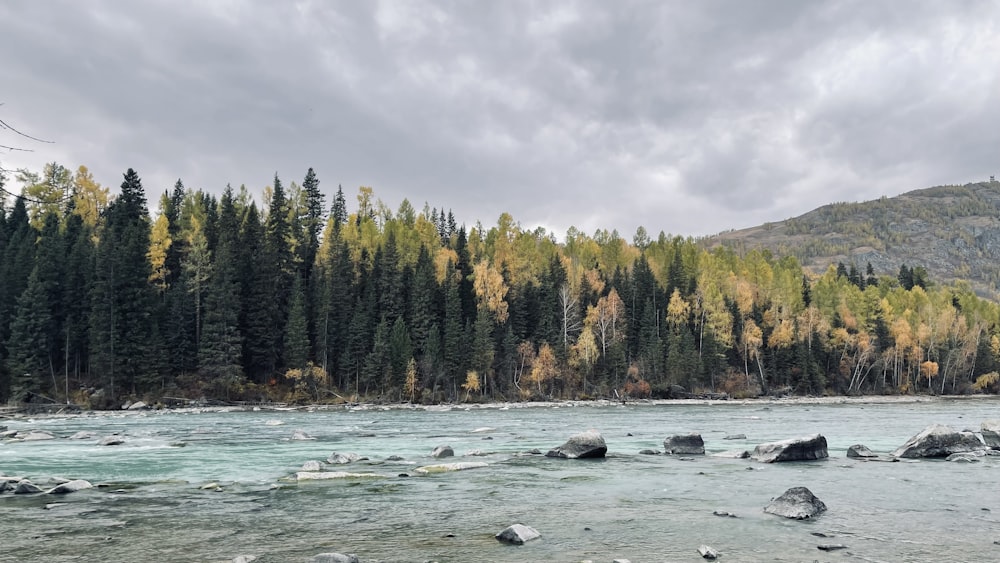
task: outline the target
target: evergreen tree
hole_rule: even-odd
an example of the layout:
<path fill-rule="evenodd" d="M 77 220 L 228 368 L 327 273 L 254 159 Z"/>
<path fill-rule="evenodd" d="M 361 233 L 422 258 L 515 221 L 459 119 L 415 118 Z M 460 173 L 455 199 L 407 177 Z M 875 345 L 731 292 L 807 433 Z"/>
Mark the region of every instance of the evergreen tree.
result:
<path fill-rule="evenodd" d="M 237 266 L 241 283 L 242 304 L 241 308 L 240 333 L 243 337 L 244 371 L 251 380 L 258 383 L 265 382 L 274 375 L 277 332 L 272 324 L 272 304 L 273 296 L 271 290 L 272 279 L 266 275 L 264 239 L 264 231 L 255 205 L 250 204 L 241 224 L 239 250 L 237 257 Z"/>
<path fill-rule="evenodd" d="M 145 196 L 139 176 L 131 169 L 127 169 L 119 196 L 108 206 L 106 226 L 99 243 L 95 276 L 92 334 L 93 348 L 100 350 L 109 397 L 114 400 L 121 391 L 135 394 L 143 371 L 151 334 L 152 291 L 148 283 L 151 269 L 147 254 L 149 246 L 149 220 Z"/>
<path fill-rule="evenodd" d="M 219 238 L 215 255 L 214 274 L 209 284 L 205 301 L 205 314 L 198 354 L 199 373 L 214 383 L 213 387 L 228 390 L 242 381 L 244 374 L 242 364 L 242 341 L 239 324 L 241 287 L 238 278 L 237 252 L 239 243 L 239 225 L 231 188 L 227 186 L 221 200 L 218 224 Z"/>
<path fill-rule="evenodd" d="M 262 364 L 267 374 L 276 374 L 282 361 L 282 341 L 280 337 L 286 329 L 294 275 L 292 252 L 288 242 L 290 231 L 288 216 L 288 202 L 280 180 L 276 174 L 274 178 L 273 190 L 264 231 L 264 250 L 261 268 L 269 296 L 267 300 L 268 306 L 269 327 L 277 336 L 271 339 Z"/>
<path fill-rule="evenodd" d="M 66 216 L 66 224 L 64 236 L 67 247 L 65 266 L 63 269 L 62 296 L 64 319 L 63 327 L 64 371 L 64 391 L 68 392 L 70 374 L 79 379 L 87 363 L 87 339 L 89 320 L 89 294 L 93 270 L 93 253 L 92 232 L 78 213 L 69 212 Z"/>
<path fill-rule="evenodd" d="M 304 290 L 301 278 L 296 277 L 292 288 L 292 297 L 287 326 L 284 336 L 285 366 L 289 369 L 305 370 L 309 361 L 309 355 L 310 347 L 308 338 Z"/>

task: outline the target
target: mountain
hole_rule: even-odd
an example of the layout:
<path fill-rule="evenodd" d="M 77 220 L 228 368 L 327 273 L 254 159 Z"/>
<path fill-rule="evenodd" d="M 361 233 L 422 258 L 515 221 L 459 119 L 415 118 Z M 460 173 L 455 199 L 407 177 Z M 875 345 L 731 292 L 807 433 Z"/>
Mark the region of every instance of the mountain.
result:
<path fill-rule="evenodd" d="M 742 251 L 763 247 L 778 256 L 793 255 L 809 270 L 819 274 L 840 261 L 848 266 L 855 263 L 862 274 L 870 262 L 876 274 L 895 276 L 902 265 L 925 268 L 931 280 L 942 282 L 967 280 L 980 295 L 997 299 L 1000 295 L 1000 183 L 991 177 L 990 181 L 963 185 L 940 186 L 908 192 L 898 196 L 857 203 L 835 203 L 823 206 L 798 217 L 746 229 L 729 231 L 708 237 L 702 241 L 708 248 L 723 245 Z"/>

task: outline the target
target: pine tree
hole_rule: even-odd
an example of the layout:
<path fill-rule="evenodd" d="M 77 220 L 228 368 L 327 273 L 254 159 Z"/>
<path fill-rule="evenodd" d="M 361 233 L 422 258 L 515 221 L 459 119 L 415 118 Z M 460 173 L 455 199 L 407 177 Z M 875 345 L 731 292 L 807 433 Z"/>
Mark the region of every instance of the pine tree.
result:
<path fill-rule="evenodd" d="M 237 250 L 239 243 L 239 225 L 231 189 L 228 185 L 221 200 L 218 224 L 219 238 L 215 255 L 214 274 L 209 284 L 205 301 L 205 316 L 198 353 L 199 373 L 213 383 L 214 388 L 228 391 L 243 380 L 242 353 L 242 341 L 239 325 L 241 288 L 238 277 L 237 260 Z"/>
<path fill-rule="evenodd" d="M 139 176 L 131 168 L 125 173 L 119 196 L 107 209 L 107 223 L 99 244 L 96 262 L 92 320 L 92 346 L 103 361 L 98 367 L 103 369 L 109 397 L 113 400 L 121 390 L 136 394 L 138 381 L 144 373 L 144 363 L 151 335 L 152 292 L 148 282 L 151 271 L 147 253 L 149 246 L 149 220 L 145 196 Z"/>
<path fill-rule="evenodd" d="M 289 369 L 305 370 L 309 361 L 309 352 L 310 348 L 308 337 L 305 306 L 305 300 L 303 284 L 300 278 L 296 277 L 292 291 L 292 297 L 287 326 L 284 336 L 285 366 Z"/>
<path fill-rule="evenodd" d="M 16 401 L 28 401 L 35 395 L 40 393 L 52 370 L 48 351 L 52 345 L 50 336 L 52 321 L 49 304 L 47 300 L 49 292 L 39 274 L 37 265 L 30 274 L 27 287 L 18 300 L 16 316 L 12 324 L 8 348 L 10 356 L 8 360 L 8 368 L 13 375 L 13 396 Z"/>
<path fill-rule="evenodd" d="M 241 283 L 241 313 L 239 331 L 243 338 L 244 371 L 251 380 L 258 383 L 266 382 L 273 374 L 276 347 L 274 342 L 277 333 L 271 322 L 272 279 L 266 276 L 265 265 L 264 231 L 255 205 L 251 204 L 248 208 L 241 224 L 237 262 L 237 266 Z"/>

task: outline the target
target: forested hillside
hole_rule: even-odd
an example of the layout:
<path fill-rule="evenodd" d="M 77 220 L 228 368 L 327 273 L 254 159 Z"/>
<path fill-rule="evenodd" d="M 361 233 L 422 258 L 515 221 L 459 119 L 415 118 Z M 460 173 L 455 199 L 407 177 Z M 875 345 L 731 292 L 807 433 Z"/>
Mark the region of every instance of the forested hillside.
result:
<path fill-rule="evenodd" d="M 966 279 L 980 294 L 996 299 L 1000 293 L 1000 183 L 992 178 L 984 182 L 930 188 L 912 191 L 896 197 L 856 203 L 836 203 L 825 205 L 798 217 L 753 228 L 722 233 L 702 241 L 708 246 L 720 244 L 743 251 L 754 248 L 768 249 L 776 255 L 795 255 L 808 269 L 821 273 L 829 266 L 842 262 L 864 270 L 870 263 L 876 273 L 895 275 L 904 264 L 925 269 L 933 279 L 946 282 Z"/>
<path fill-rule="evenodd" d="M 75 173 L 53 163 L 40 174 L 19 174 L 21 197 L 7 197 L 0 209 L 0 401 L 71 401 L 94 407 L 117 407 L 124 399 L 172 397 L 304 401 L 374 400 L 423 402 L 553 398 L 684 396 L 685 392 L 754 396 L 761 393 L 960 393 L 997 390 L 1000 310 L 995 302 L 978 298 L 969 284 L 946 285 L 921 276 L 867 275 L 832 267 L 817 275 L 808 273 L 794 256 L 778 257 L 762 250 L 705 249 L 699 241 L 661 235 L 652 240 L 642 228 L 628 241 L 614 231 L 568 232 L 562 242 L 542 229 L 524 229 L 506 212 L 492 226 L 466 225 L 439 204 L 418 209 L 405 200 L 391 207 L 366 186 L 349 199 L 339 187 L 328 200 L 311 168 L 299 185 L 274 178 L 258 204 L 248 190 L 227 188 L 220 197 L 178 184 L 157 199 L 152 214 L 139 175 L 130 168 L 114 198 L 81 166 Z"/>

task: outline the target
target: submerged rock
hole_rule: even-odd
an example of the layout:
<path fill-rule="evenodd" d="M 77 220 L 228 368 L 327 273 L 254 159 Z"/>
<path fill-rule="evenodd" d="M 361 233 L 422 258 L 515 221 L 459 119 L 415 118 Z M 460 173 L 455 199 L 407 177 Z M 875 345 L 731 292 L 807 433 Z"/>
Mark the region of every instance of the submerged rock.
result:
<path fill-rule="evenodd" d="M 329 553 L 323 553 L 315 555 L 310 559 L 310 563 L 360 563 L 360 560 L 356 554 L 344 554 L 333 552 Z"/>
<path fill-rule="evenodd" d="M 509 526 L 494 536 L 499 542 L 517 545 L 521 545 L 527 542 L 541 537 L 538 531 L 528 526 L 519 523 Z"/>
<path fill-rule="evenodd" d="M 435 458 L 450 457 L 454 456 L 454 451 L 452 447 L 448 445 L 439 445 L 432 451 L 431 456 Z"/>
<path fill-rule="evenodd" d="M 845 455 L 849 458 L 875 458 L 879 456 L 874 453 L 867 447 L 861 444 L 854 444 L 849 447 Z"/>
<path fill-rule="evenodd" d="M 96 433 L 91 431 L 78 431 L 68 438 L 74 440 L 92 439 L 96 437 Z"/>
<path fill-rule="evenodd" d="M 300 470 L 304 472 L 317 472 L 322 470 L 322 465 L 319 461 L 315 460 L 309 460 L 304 462 Z"/>
<path fill-rule="evenodd" d="M 275 419 L 270 419 L 263 423 L 267 426 L 277 426 L 282 425 L 285 423 L 283 421 Z"/>
<path fill-rule="evenodd" d="M 369 459 L 353 452 L 341 453 L 333 451 L 327 459 L 327 463 L 337 465 L 349 464 L 357 461 Z"/>
<path fill-rule="evenodd" d="M 16 437 L 23 441 L 33 441 L 50 440 L 55 439 L 55 436 L 50 432 L 42 430 L 32 430 L 25 434 L 17 433 Z"/>
<path fill-rule="evenodd" d="M 665 438 L 663 444 L 665 454 L 696 455 L 705 453 L 704 442 L 700 434 L 696 433 L 691 433 L 684 435 L 672 435 Z"/>
<path fill-rule="evenodd" d="M 946 425 L 934 424 L 927 427 L 894 451 L 891 455 L 902 458 L 921 458 L 946 457 L 952 454 L 968 452 L 986 449 L 986 445 L 972 432 L 958 432 Z"/>
<path fill-rule="evenodd" d="M 415 468 L 414 473 L 424 475 L 480 468 L 489 466 L 484 462 L 458 462 L 452 463 L 430 465 Z"/>
<path fill-rule="evenodd" d="M 100 440 L 96 445 L 103 446 L 110 446 L 121 445 L 125 443 L 125 439 L 120 436 L 109 436 Z"/>
<path fill-rule="evenodd" d="M 947 457 L 945 461 L 967 463 L 975 463 L 980 461 L 979 457 L 983 457 L 987 455 L 984 450 L 951 454 Z"/>
<path fill-rule="evenodd" d="M 605 458 L 607 451 L 606 443 L 603 437 L 598 431 L 592 429 L 585 432 L 574 435 L 569 438 L 567 442 L 549 451 L 545 455 L 548 457 L 555 457 L 572 459 L 585 458 Z"/>
<path fill-rule="evenodd" d="M 723 437 L 723 440 L 743 440 L 747 439 L 747 435 L 740 433 L 742 434 L 737 434 L 727 435 Z"/>
<path fill-rule="evenodd" d="M 92 488 L 94 486 L 88 481 L 80 479 L 76 480 L 72 480 L 58 485 L 47 491 L 47 494 L 66 494 Z"/>
<path fill-rule="evenodd" d="M 747 459 L 751 457 L 750 451 L 745 450 L 729 450 L 725 451 L 712 454 L 713 457 L 718 457 L 736 459 Z"/>
<path fill-rule="evenodd" d="M 821 544 L 816 546 L 819 550 L 828 551 L 834 551 L 844 549 L 846 549 L 848 546 L 841 544 Z"/>
<path fill-rule="evenodd" d="M 337 471 L 333 472 L 316 472 L 300 471 L 295 474 L 295 479 L 299 481 L 318 480 L 351 479 L 374 479 L 385 478 L 381 475 L 372 473 L 354 473 Z"/>
<path fill-rule="evenodd" d="M 258 558 L 253 555 L 240 555 L 232 559 L 231 563 L 250 563 L 256 560 Z"/>
<path fill-rule="evenodd" d="M 292 432 L 291 440 L 313 440 L 316 439 L 305 432 L 301 430 L 296 430 Z"/>
<path fill-rule="evenodd" d="M 764 512 L 792 519 L 807 519 L 817 515 L 827 510 L 827 506 L 808 489 L 804 487 L 794 487 L 789 489 L 779 497 L 773 500 L 764 508 Z"/>
<path fill-rule="evenodd" d="M 698 548 L 698 552 L 704 559 L 713 560 L 717 559 L 719 556 L 718 552 L 713 548 L 707 545 L 702 545 Z"/>
<path fill-rule="evenodd" d="M 637 452 L 641 455 L 658 455 L 661 453 L 657 450 L 649 449 L 644 449 Z"/>
<path fill-rule="evenodd" d="M 828 457 L 826 438 L 819 434 L 780 441 L 758 444 L 751 455 L 751 459 L 766 463 L 823 459 Z"/>

